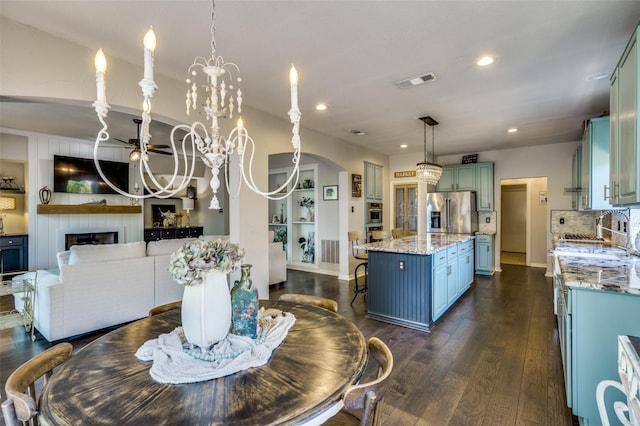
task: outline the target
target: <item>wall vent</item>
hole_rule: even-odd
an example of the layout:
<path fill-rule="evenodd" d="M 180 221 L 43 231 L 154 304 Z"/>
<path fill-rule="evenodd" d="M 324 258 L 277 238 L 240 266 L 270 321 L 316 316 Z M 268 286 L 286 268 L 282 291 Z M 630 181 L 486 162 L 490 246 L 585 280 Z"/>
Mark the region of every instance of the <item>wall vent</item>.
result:
<path fill-rule="evenodd" d="M 327 240 L 323 239 L 321 242 L 321 256 L 320 260 L 322 263 L 337 264 L 339 263 L 339 240 Z"/>
<path fill-rule="evenodd" d="M 398 87 L 403 88 L 408 88 L 412 87 L 437 80 L 439 78 L 432 72 L 430 72 L 425 74 L 409 78 L 399 81 L 395 83 Z"/>

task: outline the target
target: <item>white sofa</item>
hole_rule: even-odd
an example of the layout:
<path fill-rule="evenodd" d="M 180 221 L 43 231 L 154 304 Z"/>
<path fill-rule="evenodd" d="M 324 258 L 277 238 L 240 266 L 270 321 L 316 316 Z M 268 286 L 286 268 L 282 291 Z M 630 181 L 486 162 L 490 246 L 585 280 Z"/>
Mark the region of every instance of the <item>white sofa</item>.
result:
<path fill-rule="evenodd" d="M 35 307 L 35 328 L 50 342 L 141 318 L 147 315 L 150 308 L 154 306 L 154 258 L 146 255 L 146 245 L 143 241 L 125 244 L 89 245 L 72 246 L 70 250 L 58 254 L 59 275 L 46 271 L 38 271 Z M 21 309 L 21 299 L 15 298 L 16 308 Z"/>
<path fill-rule="evenodd" d="M 58 254 L 58 272 L 42 270 L 21 275 L 16 278 L 37 276 L 37 287 L 35 305 L 35 328 L 49 341 L 55 341 L 135 320 L 146 316 L 152 307 L 182 299 L 183 286 L 176 283 L 167 270 L 171 253 L 191 239 L 174 239 L 149 242 L 137 242 L 124 244 L 86 245 L 73 246 L 70 250 Z M 269 284 L 286 281 L 286 259 L 281 243 L 271 243 L 269 251 L 270 261 Z M 199 237 L 204 240 L 228 239 L 228 236 L 212 235 Z M 14 299 L 17 310 L 23 308 L 23 299 L 18 294 Z"/>

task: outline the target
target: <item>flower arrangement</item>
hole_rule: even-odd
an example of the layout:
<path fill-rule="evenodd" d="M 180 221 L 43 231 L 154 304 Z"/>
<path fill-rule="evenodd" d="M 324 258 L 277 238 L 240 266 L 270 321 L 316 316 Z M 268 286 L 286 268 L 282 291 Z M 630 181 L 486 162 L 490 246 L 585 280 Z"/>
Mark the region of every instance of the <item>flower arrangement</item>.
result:
<path fill-rule="evenodd" d="M 314 203 L 314 201 L 312 198 L 308 197 L 304 197 L 299 201 L 299 205 L 303 207 L 309 208 L 313 207 Z"/>
<path fill-rule="evenodd" d="M 236 244 L 219 240 L 215 241 L 204 241 L 199 239 L 184 243 L 179 249 L 171 254 L 168 270 L 172 277 L 180 284 L 190 286 L 198 285 L 202 283 L 208 270 L 214 269 L 227 273 L 238 269 L 244 257 L 244 249 L 242 249 Z"/>

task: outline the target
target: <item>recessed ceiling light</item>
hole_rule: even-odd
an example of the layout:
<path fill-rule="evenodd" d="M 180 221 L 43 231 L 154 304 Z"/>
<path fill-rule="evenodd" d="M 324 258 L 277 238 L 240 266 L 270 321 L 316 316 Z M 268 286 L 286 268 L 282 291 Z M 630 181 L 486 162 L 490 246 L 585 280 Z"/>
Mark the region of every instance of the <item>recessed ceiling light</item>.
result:
<path fill-rule="evenodd" d="M 352 129 L 348 131 L 354 135 L 361 136 L 366 134 L 366 133 L 362 131 L 356 129 Z"/>
<path fill-rule="evenodd" d="M 516 128 L 511 128 L 506 131 L 509 133 L 514 133 L 518 132 L 518 129 Z"/>
<path fill-rule="evenodd" d="M 610 77 L 610 73 L 606 72 L 601 72 L 603 73 L 598 73 L 590 76 L 589 79 L 594 80 L 598 80 L 607 79 Z"/>
<path fill-rule="evenodd" d="M 316 110 L 321 111 L 325 111 L 327 109 L 327 105 L 323 103 L 320 103 L 315 106 L 315 108 Z"/>
<path fill-rule="evenodd" d="M 403 149 L 408 147 L 408 145 L 406 144 L 402 144 L 401 143 L 400 148 L 404 148 Z"/>
<path fill-rule="evenodd" d="M 493 57 L 487 56 L 485 56 L 481 58 L 475 63 L 479 66 L 485 66 L 489 65 L 493 63 L 495 59 Z"/>

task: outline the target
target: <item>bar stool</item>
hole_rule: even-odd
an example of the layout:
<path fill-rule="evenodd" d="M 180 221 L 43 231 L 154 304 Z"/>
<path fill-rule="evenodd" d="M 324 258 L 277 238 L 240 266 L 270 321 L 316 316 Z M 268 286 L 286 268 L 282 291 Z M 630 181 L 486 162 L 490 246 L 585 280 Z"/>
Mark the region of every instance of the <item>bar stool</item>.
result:
<path fill-rule="evenodd" d="M 352 250 L 352 255 L 355 259 L 364 261 L 356 265 L 354 272 L 355 280 L 354 295 L 350 303 L 351 306 L 359 293 L 363 293 L 365 297 L 368 290 L 367 278 L 368 274 L 368 253 L 355 248 L 359 242 L 366 243 L 366 234 L 363 232 L 348 232 L 348 240 L 350 241 Z M 364 283 L 361 287 L 358 282 L 358 273 L 360 268 L 364 268 Z"/>
<path fill-rule="evenodd" d="M 371 231 L 371 238 L 372 242 L 387 240 L 392 238 L 392 234 L 388 231 L 384 230 L 373 230 L 375 231 Z"/>

